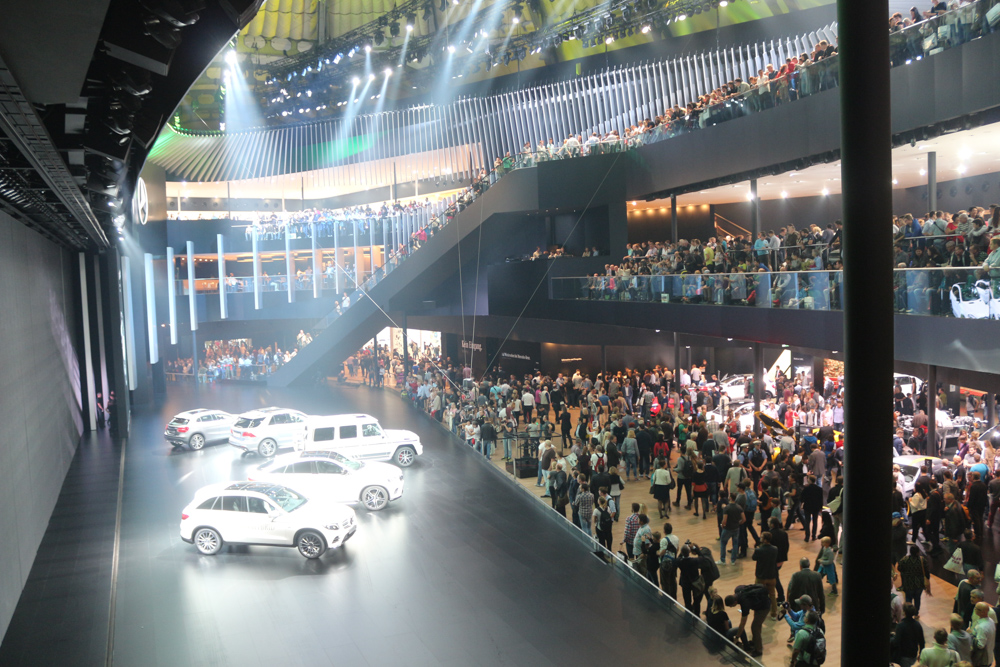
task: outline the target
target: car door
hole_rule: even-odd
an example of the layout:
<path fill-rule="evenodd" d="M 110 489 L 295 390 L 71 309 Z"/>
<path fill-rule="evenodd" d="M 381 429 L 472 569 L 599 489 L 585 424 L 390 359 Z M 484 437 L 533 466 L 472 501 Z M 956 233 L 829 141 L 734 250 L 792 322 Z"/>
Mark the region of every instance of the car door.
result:
<path fill-rule="evenodd" d="M 267 435 L 276 442 L 279 448 L 284 447 L 287 443 L 288 417 L 290 416 L 286 413 L 276 413 L 271 416 L 267 431 Z"/>
<path fill-rule="evenodd" d="M 240 543 L 252 541 L 251 520 L 247 507 L 247 496 L 240 494 L 228 494 L 221 497 L 221 510 L 218 514 L 219 524 L 217 528 L 220 532 L 224 541 L 234 543 Z"/>
<path fill-rule="evenodd" d="M 248 505 L 248 525 L 250 534 L 247 541 L 253 543 L 270 545 L 287 543 L 291 538 L 286 536 L 284 528 L 280 521 L 283 512 L 268 500 L 254 496 L 247 497 Z"/>
<path fill-rule="evenodd" d="M 365 422 L 361 424 L 361 450 L 366 452 L 366 458 L 377 460 L 383 460 L 391 457 L 393 451 L 391 451 L 392 443 L 388 441 L 381 428 L 377 422 Z"/>
<path fill-rule="evenodd" d="M 304 435 L 307 427 L 305 416 L 295 413 L 289 413 L 287 416 L 286 437 L 282 446 L 293 446 L 300 437 Z"/>
<path fill-rule="evenodd" d="M 357 478 L 346 469 L 337 463 L 330 461 L 316 461 L 318 484 L 322 487 L 324 496 L 336 502 L 344 503 L 357 501 L 360 495 Z"/>
<path fill-rule="evenodd" d="M 367 458 L 366 454 L 361 447 L 361 440 L 359 436 L 359 428 L 357 424 L 349 424 L 338 427 L 337 449 L 342 451 L 346 454 L 361 459 Z"/>
<path fill-rule="evenodd" d="M 317 489 L 321 489 L 314 461 L 298 461 L 286 467 L 280 477 L 282 485 L 297 491 L 306 497 L 310 497 L 315 494 Z"/>
<path fill-rule="evenodd" d="M 220 440 L 228 438 L 230 426 L 232 420 L 228 415 L 220 413 L 213 414 L 213 421 L 211 422 L 212 430 L 212 440 Z"/>

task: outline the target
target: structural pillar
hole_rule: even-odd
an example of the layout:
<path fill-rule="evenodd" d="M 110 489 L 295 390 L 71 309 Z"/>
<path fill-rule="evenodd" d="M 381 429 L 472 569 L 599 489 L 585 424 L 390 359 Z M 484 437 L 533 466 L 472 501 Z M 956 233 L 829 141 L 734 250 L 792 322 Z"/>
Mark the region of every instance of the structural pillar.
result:
<path fill-rule="evenodd" d="M 339 229 L 340 225 L 338 220 L 334 220 L 334 261 L 335 293 L 339 299 L 341 291 L 340 290 L 340 277 L 341 269 L 340 264 Z"/>
<path fill-rule="evenodd" d="M 678 242 L 679 238 L 677 199 L 676 195 L 671 195 L 670 202 L 671 200 L 671 241 L 675 244 Z"/>
<path fill-rule="evenodd" d="M 756 240 L 757 236 L 761 231 L 761 227 L 759 211 L 758 186 L 758 179 L 750 179 L 750 213 L 751 227 L 753 235 L 753 239 L 751 239 L 751 245 Z"/>
<path fill-rule="evenodd" d="M 927 172 L 928 194 L 928 203 L 929 209 L 932 213 L 937 210 L 937 185 L 936 162 L 936 151 L 927 152 Z"/>
<path fill-rule="evenodd" d="M 261 270 L 259 248 L 258 229 L 254 227 L 252 235 L 252 254 L 253 276 L 254 304 L 255 309 L 258 310 L 262 308 L 261 299 L 261 284 L 260 286 Z"/>
<path fill-rule="evenodd" d="M 763 346 L 759 343 L 754 343 L 753 348 L 754 367 L 753 372 L 753 393 L 754 409 L 755 413 L 760 411 L 765 394 L 764 385 L 763 369 L 764 365 L 763 354 Z M 755 431 L 759 431 L 761 428 L 760 420 L 755 415 L 754 424 Z"/>
<path fill-rule="evenodd" d="M 227 295 L 226 274 L 226 265 L 224 245 L 224 234 L 217 234 L 217 257 L 219 280 L 220 319 L 228 319 Z"/>
<path fill-rule="evenodd" d="M 313 284 L 313 294 L 314 298 L 319 298 L 321 294 L 322 268 L 318 247 L 316 222 L 312 222 L 310 226 L 311 240 Z"/>
<path fill-rule="evenodd" d="M 885 30 L 885 18 L 889 13 L 887 0 L 838 0 L 839 86 L 841 104 L 843 233 L 842 252 L 845 267 L 843 288 L 845 357 L 845 443 L 843 507 L 843 549 L 841 665 L 882 665 L 890 663 L 890 616 L 872 602 L 873 591 L 885 591 L 891 555 L 892 486 L 885 483 L 892 466 L 893 449 L 884 445 L 883 434 L 891 432 L 892 414 L 890 410 L 893 373 L 893 282 L 891 229 L 886 225 L 872 227 L 871 221 L 892 219 L 892 188 L 889 31 Z M 878 638 L 870 643 L 857 640 L 864 636 Z"/>
<path fill-rule="evenodd" d="M 356 287 L 360 285 L 361 281 L 360 259 L 358 249 L 358 238 L 359 232 L 357 219 L 353 220 L 353 234 L 352 234 L 354 250 L 354 264 L 353 285 L 349 284 L 348 287 Z"/>
<path fill-rule="evenodd" d="M 171 345 L 177 345 L 177 314 L 176 291 L 176 269 L 174 251 L 172 247 L 168 247 L 166 251 L 167 277 L 167 289 L 170 337 L 170 341 Z"/>
<path fill-rule="evenodd" d="M 678 332 L 674 332 L 673 335 L 674 359 L 674 386 L 671 388 L 675 391 L 679 391 L 680 385 L 681 358 L 680 353 L 680 340 Z"/>
<path fill-rule="evenodd" d="M 606 386 L 608 381 L 607 378 L 608 374 L 607 363 L 606 346 L 601 344 L 601 362 L 602 376 Z"/>
<path fill-rule="evenodd" d="M 926 454 L 936 456 L 939 449 L 937 441 L 936 424 L 937 400 L 937 365 L 928 365 L 927 370 L 927 382 L 925 388 L 926 392 L 928 427 L 927 438 L 927 449 Z M 939 444 L 943 447 L 945 443 L 943 442 Z"/>
<path fill-rule="evenodd" d="M 402 327 L 403 360 L 404 376 L 404 381 L 408 377 L 410 370 L 408 342 L 407 314 L 404 312 L 401 319 Z"/>
<path fill-rule="evenodd" d="M 370 266 L 370 274 L 374 274 L 375 268 L 375 223 L 374 219 L 369 219 L 369 232 Z"/>
<path fill-rule="evenodd" d="M 188 299 L 189 305 L 189 319 L 191 332 L 198 329 L 197 309 L 197 303 L 196 274 L 195 269 L 194 246 L 193 241 L 187 241 L 186 245 L 187 255 L 187 269 L 189 289 L 189 295 Z"/>
<path fill-rule="evenodd" d="M 159 363 L 158 335 L 156 317 L 155 278 L 153 255 L 145 252 L 144 258 L 145 292 L 148 341 L 149 363 L 154 364 Z M 134 361 L 130 361 L 130 375 L 134 375 Z M 131 316 L 128 321 L 131 327 Z"/>
<path fill-rule="evenodd" d="M 984 418 L 987 424 L 987 428 L 991 428 L 996 422 L 996 396 L 993 390 L 989 389 L 985 395 Z"/>
<path fill-rule="evenodd" d="M 80 252 L 78 256 L 79 281 L 80 289 L 80 304 L 81 312 L 80 327 L 82 334 L 82 343 L 84 372 L 81 374 L 83 382 L 85 411 L 84 418 L 84 426 L 86 430 L 93 431 L 97 429 L 96 410 L 96 383 L 92 349 L 91 330 L 91 316 L 90 301 L 88 292 L 87 257 L 86 253 Z"/>
<path fill-rule="evenodd" d="M 285 244 L 286 268 L 286 281 L 288 302 L 291 303 L 295 301 L 295 268 L 294 261 L 292 256 L 291 247 L 290 231 L 286 228 L 284 236 Z"/>
<path fill-rule="evenodd" d="M 382 239 L 383 243 L 382 266 L 384 267 L 388 261 L 389 251 L 387 240 L 388 238 L 388 227 L 385 218 L 380 218 L 380 224 L 382 228 Z"/>

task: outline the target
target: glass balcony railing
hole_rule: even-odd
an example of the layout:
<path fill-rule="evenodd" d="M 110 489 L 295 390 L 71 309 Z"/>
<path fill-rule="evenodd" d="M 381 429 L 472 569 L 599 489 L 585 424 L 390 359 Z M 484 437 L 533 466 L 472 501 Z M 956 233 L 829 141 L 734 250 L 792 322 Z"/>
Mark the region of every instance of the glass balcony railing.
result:
<path fill-rule="evenodd" d="M 561 277 L 551 279 L 551 298 L 558 300 L 608 301 L 732 306 L 777 309 L 822 310 L 842 310 L 842 271 L 814 270 L 814 271 L 701 274 Z M 1000 319 L 1000 270 L 988 271 L 978 267 L 942 267 L 917 269 L 895 269 L 894 274 L 894 312 L 902 314 L 981 319 Z"/>

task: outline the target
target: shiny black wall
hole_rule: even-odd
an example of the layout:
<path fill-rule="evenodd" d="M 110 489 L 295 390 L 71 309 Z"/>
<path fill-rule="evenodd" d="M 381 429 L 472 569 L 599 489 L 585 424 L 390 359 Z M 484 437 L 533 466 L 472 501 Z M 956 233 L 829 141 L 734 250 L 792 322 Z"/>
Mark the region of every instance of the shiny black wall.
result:
<path fill-rule="evenodd" d="M 0 444 L 0 546 L 0 637 L 5 631 L 30 570 L 82 432 L 80 362 L 77 352 L 79 286 L 76 257 L 4 214 L 0 213 L 0 334 L 0 384 L 5 389 L 0 404 L 0 424 L 4 425 Z"/>

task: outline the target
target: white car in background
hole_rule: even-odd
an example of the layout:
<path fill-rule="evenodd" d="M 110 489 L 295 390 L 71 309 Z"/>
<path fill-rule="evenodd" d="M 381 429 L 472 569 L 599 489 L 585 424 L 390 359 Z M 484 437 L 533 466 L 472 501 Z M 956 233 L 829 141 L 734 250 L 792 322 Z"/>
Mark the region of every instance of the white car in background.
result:
<path fill-rule="evenodd" d="M 378 511 L 403 495 L 403 473 L 399 468 L 385 463 L 360 461 L 331 450 L 318 451 L 307 451 L 283 455 L 262 464 L 250 474 L 249 480 L 276 483 L 299 491 L 310 497 L 344 503 L 360 503 L 370 511 Z"/>
<path fill-rule="evenodd" d="M 307 415 L 296 410 L 272 407 L 241 413 L 229 431 L 229 444 L 245 452 L 254 452 L 266 458 L 273 457 L 279 448 L 292 447 L 305 431 Z"/>
<path fill-rule="evenodd" d="M 730 408 L 738 422 L 741 433 L 748 428 L 753 428 L 754 424 L 754 403 L 751 401 L 738 404 L 730 403 Z M 725 426 L 729 423 L 726 418 L 726 415 L 722 414 L 720 408 L 716 408 L 708 413 L 712 419 L 719 424 Z"/>
<path fill-rule="evenodd" d="M 194 545 L 203 555 L 216 555 L 226 543 L 235 544 L 296 547 L 303 556 L 310 559 L 318 558 L 329 548 L 341 547 L 357 530 L 355 511 L 345 505 L 317 499 L 310 499 L 295 491 L 276 484 L 242 481 L 210 485 L 199 490 L 182 512 L 180 526 L 181 539 Z"/>
<path fill-rule="evenodd" d="M 741 401 L 752 397 L 747 397 L 747 383 L 751 381 L 753 376 L 749 374 L 741 374 L 739 375 L 731 375 L 723 377 L 719 382 L 720 390 L 724 390 L 729 398 L 734 401 Z M 775 389 L 774 382 L 765 376 L 764 381 L 764 398 L 773 398 Z"/>
<path fill-rule="evenodd" d="M 311 416 L 295 447 L 298 451 L 334 450 L 361 461 L 392 461 L 401 467 L 409 467 L 423 451 L 419 438 L 414 432 L 405 430 L 383 429 L 375 417 L 365 414 L 347 414 L 328 416 Z"/>
<path fill-rule="evenodd" d="M 209 442 L 225 441 L 229 437 L 231 428 L 235 420 L 235 416 L 219 410 L 201 409 L 194 409 L 180 413 L 172 418 L 165 427 L 164 438 L 175 448 L 187 445 L 193 450 L 200 450 Z"/>

